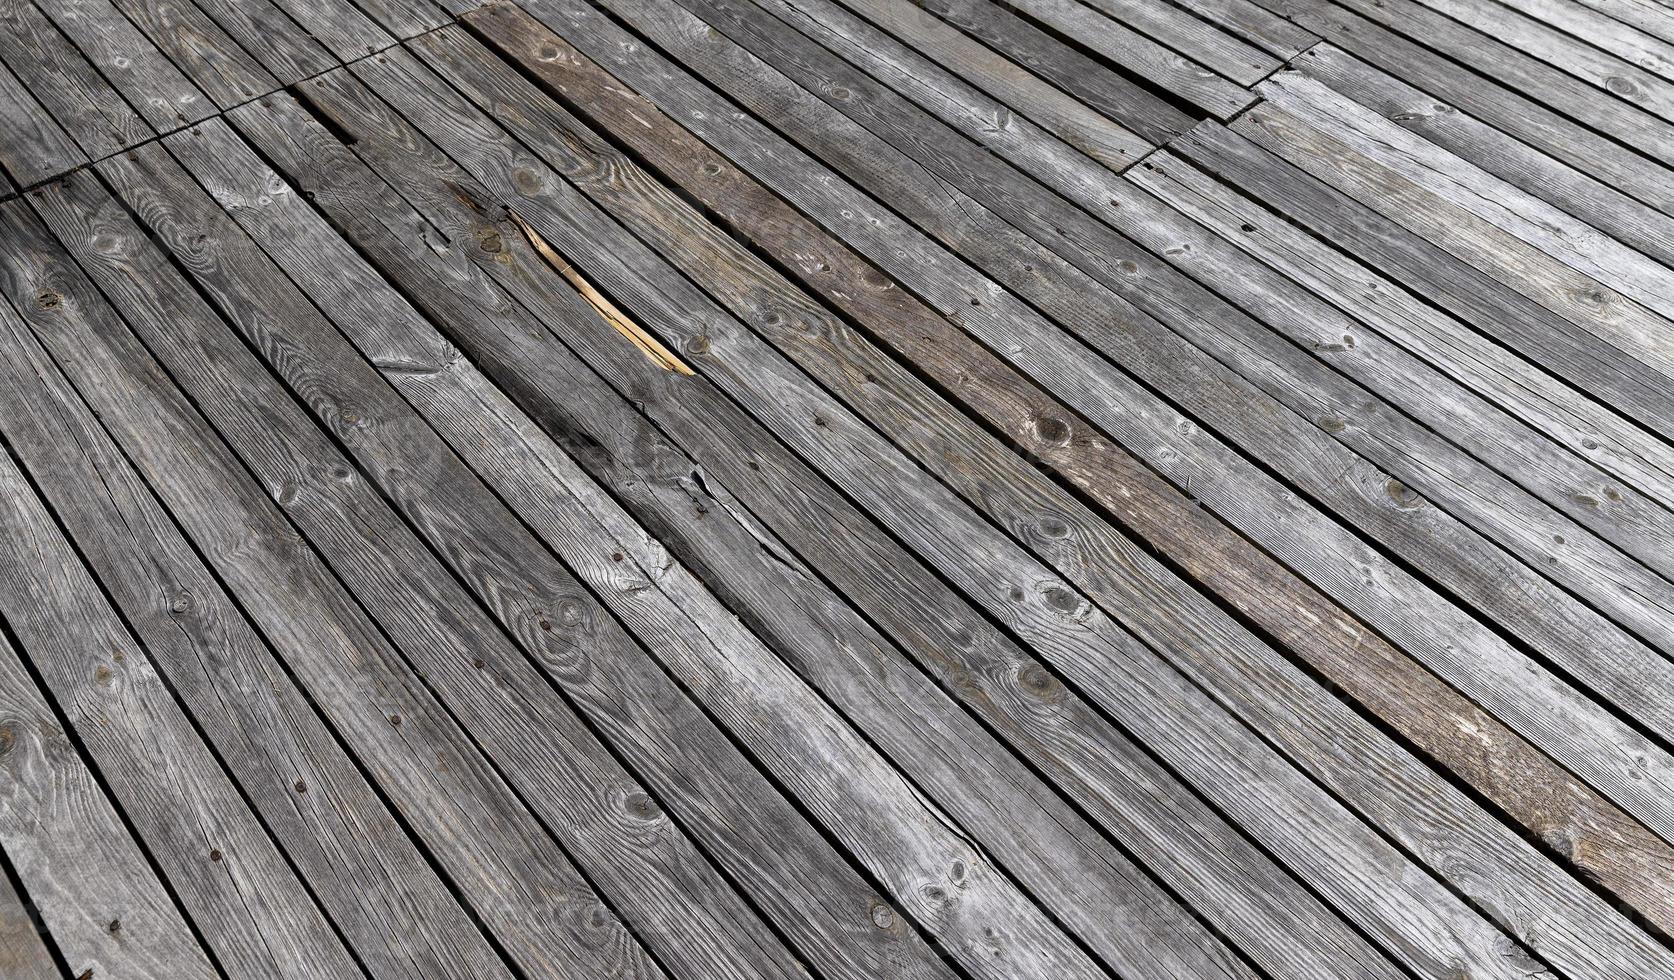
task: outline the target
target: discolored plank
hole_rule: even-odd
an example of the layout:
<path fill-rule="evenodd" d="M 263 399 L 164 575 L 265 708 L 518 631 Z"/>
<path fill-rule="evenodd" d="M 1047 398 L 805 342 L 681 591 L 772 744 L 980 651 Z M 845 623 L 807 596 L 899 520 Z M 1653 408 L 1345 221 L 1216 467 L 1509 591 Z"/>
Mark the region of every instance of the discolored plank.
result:
<path fill-rule="evenodd" d="M 157 877 L 29 672 L 5 631 L 0 631 L 0 845 L 69 968 L 84 977 L 105 975 L 158 980 L 207 980 L 219 977 Z M 10 308 L 0 303 L 0 331 L 25 329 Z M 0 471 L 15 473 L 10 457 L 0 452 Z"/>

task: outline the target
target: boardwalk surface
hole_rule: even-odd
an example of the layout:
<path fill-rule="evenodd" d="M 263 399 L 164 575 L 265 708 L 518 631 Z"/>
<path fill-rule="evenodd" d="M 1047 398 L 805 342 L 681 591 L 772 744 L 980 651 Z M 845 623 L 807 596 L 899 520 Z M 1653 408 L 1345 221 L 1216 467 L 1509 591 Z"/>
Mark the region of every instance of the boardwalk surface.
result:
<path fill-rule="evenodd" d="M 21 0 L 0 0 L 0 975 L 9 980 L 687 978 L 989 980 L 1674 980 L 1674 6 L 1659 0 L 25 0 Z"/>

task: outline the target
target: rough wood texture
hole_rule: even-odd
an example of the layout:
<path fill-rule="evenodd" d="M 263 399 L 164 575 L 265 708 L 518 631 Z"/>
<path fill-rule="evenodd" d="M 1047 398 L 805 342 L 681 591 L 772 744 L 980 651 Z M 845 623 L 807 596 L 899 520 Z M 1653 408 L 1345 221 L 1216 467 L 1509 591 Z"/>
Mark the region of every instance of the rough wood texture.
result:
<path fill-rule="evenodd" d="M 0 874 L 0 968 L 12 980 L 62 980 L 62 975 L 43 939 L 43 929 L 38 923 L 32 906 L 27 907 L 16 891 L 9 875 Z"/>

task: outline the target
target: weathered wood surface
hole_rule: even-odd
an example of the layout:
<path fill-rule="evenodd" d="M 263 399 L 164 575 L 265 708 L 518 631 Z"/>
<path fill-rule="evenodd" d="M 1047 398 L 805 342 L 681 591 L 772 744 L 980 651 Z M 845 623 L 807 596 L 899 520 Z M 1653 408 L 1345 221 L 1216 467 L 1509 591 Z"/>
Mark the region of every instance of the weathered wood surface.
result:
<path fill-rule="evenodd" d="M 45 934 L 33 906 L 27 906 L 17 892 L 9 874 L 0 874 L 0 968 L 12 980 L 62 980 L 62 974 L 43 938 Z"/>
<path fill-rule="evenodd" d="M 1163 674 L 1155 673 L 1157 667 L 1098 611 L 1081 600 L 1064 599 L 1075 594 L 1044 569 L 1032 568 L 1030 562 L 1004 542 L 965 525 L 962 509 L 916 475 L 918 471 L 898 466 L 893 455 L 874 444 L 863 450 L 840 454 L 831 448 L 836 440 L 866 439 L 866 431 L 834 406 L 805 407 L 790 415 L 767 404 L 762 393 L 767 377 L 785 371 L 781 361 L 749 352 L 759 351 L 744 334 L 728 329 L 725 338 L 734 358 L 750 357 L 749 386 L 724 377 L 727 391 L 759 413 L 776 420 L 775 425 L 782 437 L 795 433 L 797 449 L 812 455 L 855 495 L 874 501 L 874 516 L 884 509 L 891 530 L 907 538 L 977 601 L 1016 630 L 1073 677 L 1076 683 L 1090 688 L 1128 718 L 1147 726 L 1163 720 L 1124 699 L 1124 691 L 1111 690 L 1106 673 L 1097 677 L 1083 670 L 1082 665 L 1112 656 L 1127 669 L 1140 670 L 1148 683 L 1164 685 L 1189 698 L 1193 696 Z M 637 246 L 618 241 L 610 251 L 600 254 L 593 243 L 602 235 L 611 235 L 607 228 L 590 227 L 588 232 L 573 230 L 566 223 L 588 213 L 584 207 L 574 203 L 557 209 L 542 199 L 549 194 L 566 197 L 565 189 L 527 179 L 514 188 L 504 172 L 526 172 L 531 164 L 502 161 L 496 166 L 483 165 L 472 168 L 477 178 L 496 183 L 499 195 L 514 194 L 539 210 L 529 220 L 540 222 L 543 236 L 561 235 L 559 250 L 567 255 L 585 255 L 591 250 L 604 271 L 594 273 L 605 276 L 617 298 L 634 297 L 642 315 L 656 315 L 658 324 L 690 352 L 688 331 L 697 329 L 690 311 L 709 308 L 706 302 L 682 287 L 676 289 L 684 313 L 670 318 L 664 305 L 670 301 L 664 290 L 676 287 L 660 285 L 657 292 L 648 292 L 635 274 L 623 273 L 618 263 L 637 261 Z M 1004 584 L 1017 565 L 1030 569 L 1027 575 L 1034 583 L 1044 582 L 1041 602 L 1053 595 L 1074 611 L 1083 636 L 1075 643 L 1086 649 L 1090 644 L 1092 661 L 1084 654 L 1070 655 L 1056 634 L 1062 621 L 1055 616 L 1033 616 L 1028 609 L 1028 589 L 1016 588 L 1007 596 Z M 937 508 L 945 520 L 934 527 L 924 527 L 921 522 L 907 520 L 894 502 L 881 499 L 898 495 L 885 486 L 912 486 L 914 499 L 946 502 Z M 702 316 L 705 343 L 698 346 L 700 360 L 708 366 L 726 321 L 711 313 Z M 478 132 L 469 141 L 452 137 L 453 151 L 472 159 L 490 144 L 485 134 Z M 773 397 L 777 403 L 794 404 L 808 396 L 799 385 L 774 384 Z M 1316 832 L 1327 826 L 1339 827 L 1331 833 L 1344 833 L 1336 818 L 1308 803 L 1306 812 L 1289 803 L 1291 813 L 1311 813 L 1309 820 L 1323 819 Z M 855 467 L 856 458 L 888 464 L 887 476 Z M 1170 761 L 1189 770 L 1202 765 L 1205 760 L 1169 753 Z M 1242 801 L 1218 797 L 1222 805 L 1236 808 L 1246 822 L 1255 816 Z M 1196 715 L 1221 737 L 1231 733 L 1214 727 L 1219 724 L 1213 712 Z M 1215 793 L 1220 789 L 1212 778 L 1198 783 L 1206 792 Z M 687 404 L 704 388 L 681 388 Z M 1233 758 L 1247 757 L 1252 749 L 1241 746 L 1230 751 Z M 636 398 L 642 405 L 653 405 L 653 392 L 645 392 Z M 1364 839 L 1352 844 L 1353 832 L 1342 838 L 1344 846 L 1364 847 Z M 447 100 L 442 93 L 431 93 L 425 105 Z M 679 284 L 666 275 L 657 275 L 655 282 Z M 1280 774 L 1269 767 L 1265 780 L 1275 780 Z M 1632 942 L 1632 932 L 1624 932 L 1622 939 Z M 1168 739 L 1153 739 L 1153 744 L 1164 744 Z M 962 543 L 956 547 L 950 543 L 955 537 Z M 1331 887 L 1340 887 L 1344 882 L 1333 881 Z M 636 359 L 635 367 L 649 367 Z M 410 94 L 411 85 L 400 90 Z M 1642 947 L 1642 955 L 1653 955 Z"/>
<path fill-rule="evenodd" d="M 0 572 L 0 936 L 6 975 L 760 978 L 1386 978 L 1674 976 L 1674 273 L 1674 7 L 1635 0 L 541 0 L 0 0 Z"/>
<path fill-rule="evenodd" d="M 1059 403 L 891 281 L 641 98 L 624 99 L 622 84 L 516 9 L 498 4 L 468 18 L 469 23 L 604 127 L 623 135 L 633 149 L 794 272 L 806 287 L 818 291 L 934 377 L 1002 432 L 1053 467 L 1279 638 L 1321 671 L 1548 840 L 1612 825 L 1598 857 L 1636 855 L 1613 868 L 1592 868 L 1649 916 L 1666 921 L 1674 907 L 1659 881 L 1668 846 L 1595 798 L 1481 710 L 1468 704 L 1339 611 L 1327 599 L 1186 500 Z M 1563 828 L 1547 824 L 1565 796 L 1574 802 L 1573 816 Z M 574 135 L 578 124 L 558 116 L 552 128 Z M 618 175 L 628 166 L 606 160 L 595 170 Z M 1476 730 L 1486 741 L 1459 741 L 1461 730 Z M 365 117 L 369 108 L 359 103 L 343 119 Z M 850 335 L 845 329 L 826 332 L 827 344 Z M 1589 847 L 1570 848 L 1577 860 L 1590 860 Z M 1536 787 L 1569 786 L 1558 796 Z M 876 384 L 871 366 L 857 374 Z M 1316 630 L 1320 622 L 1336 622 L 1339 628 Z M 1408 699 L 1392 692 L 1430 692 Z M 1067 432 L 1041 420 L 1062 422 Z M 835 379 L 838 391 L 852 387 Z"/>
<path fill-rule="evenodd" d="M 146 488 L 38 345 L 21 337 L 5 358 L 0 429 L 90 566 L 106 586 L 163 677 L 184 704 L 274 836 L 374 977 L 504 977 L 506 972 L 481 936 L 309 703 Z"/>
<path fill-rule="evenodd" d="M 530 578 L 518 592 L 548 591 L 546 612 L 532 607 L 518 617 L 559 616 L 584 624 L 593 672 L 553 670 L 557 679 L 702 841 L 801 946 L 830 975 L 944 976 L 942 965 L 915 930 L 878 928 L 893 913 L 773 787 L 610 617 L 612 611 L 668 659 L 678 681 L 718 716 L 732 720 L 737 738 L 880 877 L 886 876 L 903 907 L 980 972 L 1081 975 L 1087 965 L 996 869 L 939 822 L 900 778 L 823 704 L 760 647 L 735 634 L 723 652 L 719 637 L 669 630 L 679 613 L 653 603 L 656 591 L 618 584 L 610 612 L 596 602 L 476 482 L 461 462 L 437 466 L 436 482 L 477 497 L 475 504 L 437 502 L 437 509 L 476 516 L 453 537 L 436 541 L 446 553 L 464 551 L 477 541 L 492 542 L 499 554 L 474 556 L 470 565 L 517 570 Z M 372 332 L 387 330 L 399 297 L 341 288 L 345 261 L 331 262 L 329 239 L 305 245 L 301 198 L 273 192 L 273 177 L 226 130 L 210 126 L 201 140 L 177 139 L 195 172 L 251 225 L 261 225 L 291 274 L 379 359 L 440 361 L 422 351 L 399 352 Z M 365 444 L 369 470 L 412 466 L 411 457 L 450 459 L 443 437 L 424 431 L 411 411 L 340 338 L 321 337 L 328 325 L 297 312 L 288 314 L 287 337 L 334 369 L 307 379 L 308 399 L 340 403 L 356 391 L 361 414 L 381 420 L 376 431 L 406 429 L 398 445 Z M 831 809 L 824 794 L 840 788 L 840 799 L 866 794 L 873 804 L 863 814 Z M 276 316 L 299 305 L 271 293 L 244 301 Z M 442 422 L 473 409 L 426 400 L 418 409 Z M 637 724 L 622 725 L 617 704 L 652 706 Z M 754 711 L 746 693 L 786 708 L 787 717 Z M 541 652 L 543 664 L 577 655 L 555 645 Z M 1015 945 L 1002 949 L 993 940 L 1002 927 L 1016 934 Z M 250 206 L 265 189 L 268 206 Z M 821 787 L 803 781 L 818 771 Z M 766 856 L 789 855 L 784 865 Z"/>
<path fill-rule="evenodd" d="M 69 968 L 79 976 L 100 975 L 179 980 L 219 977 L 125 824 L 45 697 L 6 632 L 0 631 L 0 845 Z M 8 307 L 0 307 L 0 322 L 8 332 L 25 328 Z M 3 457 L 0 468 L 15 474 L 10 457 Z"/>

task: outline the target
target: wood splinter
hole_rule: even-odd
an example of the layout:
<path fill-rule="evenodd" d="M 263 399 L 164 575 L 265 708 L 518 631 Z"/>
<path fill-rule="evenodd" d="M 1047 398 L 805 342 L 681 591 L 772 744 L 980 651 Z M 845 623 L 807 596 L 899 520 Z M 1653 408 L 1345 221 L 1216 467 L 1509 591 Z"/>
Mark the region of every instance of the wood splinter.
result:
<path fill-rule="evenodd" d="M 555 270 L 559 272 L 598 313 L 611 326 L 654 362 L 664 369 L 684 376 L 692 376 L 696 373 L 650 333 L 630 319 L 606 297 L 595 288 L 569 263 L 516 211 L 508 208 L 507 213 L 531 245 Z"/>

